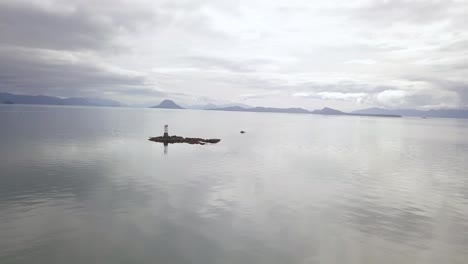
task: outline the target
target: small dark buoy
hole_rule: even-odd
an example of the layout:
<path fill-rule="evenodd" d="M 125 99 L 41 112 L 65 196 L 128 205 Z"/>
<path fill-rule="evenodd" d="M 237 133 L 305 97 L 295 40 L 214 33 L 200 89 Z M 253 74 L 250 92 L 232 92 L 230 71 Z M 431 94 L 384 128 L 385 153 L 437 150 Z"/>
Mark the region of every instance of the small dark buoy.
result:
<path fill-rule="evenodd" d="M 246 132 L 242 130 L 243 131 L 240 131 L 241 134 L 245 134 Z"/>

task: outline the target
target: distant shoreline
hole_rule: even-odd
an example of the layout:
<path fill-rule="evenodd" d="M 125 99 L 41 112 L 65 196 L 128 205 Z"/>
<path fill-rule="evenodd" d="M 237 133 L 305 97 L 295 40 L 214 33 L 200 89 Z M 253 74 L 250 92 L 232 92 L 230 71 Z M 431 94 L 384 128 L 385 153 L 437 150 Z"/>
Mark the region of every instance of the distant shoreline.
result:
<path fill-rule="evenodd" d="M 428 110 L 406 109 L 398 109 L 370 108 L 358 110 L 350 112 L 345 112 L 327 107 L 317 110 L 310 110 L 295 107 L 289 108 L 261 107 L 256 107 L 240 104 L 230 103 L 230 106 L 225 106 L 210 104 L 203 106 L 198 106 L 195 108 L 188 106 L 181 106 L 168 99 L 164 99 L 160 104 L 149 108 L 189 110 L 202 110 L 219 111 L 242 112 L 255 112 L 276 113 L 299 114 L 315 114 L 324 115 L 347 116 L 381 117 L 394 118 L 408 117 L 429 118 L 447 118 L 468 119 L 468 109 L 432 109 Z M 0 105 L 37 105 L 60 106 L 84 106 L 101 107 L 124 108 L 148 108 L 148 106 L 130 106 L 119 102 L 107 99 L 79 97 L 61 98 L 52 96 L 36 95 L 20 95 L 0 92 Z"/>

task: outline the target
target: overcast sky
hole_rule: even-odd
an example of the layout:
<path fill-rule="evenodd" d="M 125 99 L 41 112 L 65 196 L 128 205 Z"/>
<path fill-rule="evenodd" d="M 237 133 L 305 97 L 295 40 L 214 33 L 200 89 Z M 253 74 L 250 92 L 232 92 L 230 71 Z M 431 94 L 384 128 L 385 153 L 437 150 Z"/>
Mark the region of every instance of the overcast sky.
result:
<path fill-rule="evenodd" d="M 73 96 L 100 97 L 118 100 L 125 103 L 139 105 L 153 104 L 169 97 L 182 104 L 194 104 L 236 102 L 257 106 L 320 108 L 326 106 L 346 110 L 375 106 L 391 108 L 439 108 L 468 107 L 468 0 L 380 1 L 291 0 L 285 1 L 263 0 L 65 0 L 0 0 L 0 91 L 24 94 L 44 94 L 65 97 Z"/>

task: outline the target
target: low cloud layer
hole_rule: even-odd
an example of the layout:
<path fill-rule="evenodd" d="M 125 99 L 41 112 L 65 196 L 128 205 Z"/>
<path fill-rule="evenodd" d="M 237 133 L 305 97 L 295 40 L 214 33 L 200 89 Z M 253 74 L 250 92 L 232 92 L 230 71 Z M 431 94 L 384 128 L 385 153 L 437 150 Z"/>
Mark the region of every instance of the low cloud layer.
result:
<path fill-rule="evenodd" d="M 95 1 L 89 0 L 54 0 L 12 1 L 0 0 L 0 91 L 27 94 L 102 97 L 137 105 L 151 104 L 165 98 L 172 98 L 186 104 L 229 102 L 239 102 L 254 105 L 285 107 L 297 106 L 312 109 L 327 106 L 348 110 L 373 106 L 396 108 L 468 108 L 468 36 L 465 28 L 468 23 L 468 0 L 443 1 L 435 0 L 316 1 L 296 0 L 283 3 L 261 0 L 242 1 L 176 0 Z"/>

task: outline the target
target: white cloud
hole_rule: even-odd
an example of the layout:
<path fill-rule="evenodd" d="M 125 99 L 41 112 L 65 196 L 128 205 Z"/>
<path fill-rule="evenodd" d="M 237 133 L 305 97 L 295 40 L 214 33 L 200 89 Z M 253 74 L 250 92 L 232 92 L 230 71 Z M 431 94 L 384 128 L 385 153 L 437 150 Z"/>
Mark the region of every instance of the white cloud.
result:
<path fill-rule="evenodd" d="M 405 99 L 408 95 L 408 91 L 398 90 L 387 90 L 382 92 L 381 92 L 376 95 L 376 98 L 379 103 L 386 106 L 390 106 L 393 107 L 406 104 Z"/>
<path fill-rule="evenodd" d="M 375 60 L 369 59 L 353 59 L 355 60 L 350 60 L 343 63 L 348 64 L 356 64 L 369 65 L 373 65 L 377 63 Z"/>
<path fill-rule="evenodd" d="M 362 98 L 367 96 L 367 94 L 365 93 L 350 93 L 330 92 L 320 92 L 316 94 L 321 97 L 323 99 L 328 100 L 332 99 L 333 100 L 345 100 Z"/>

